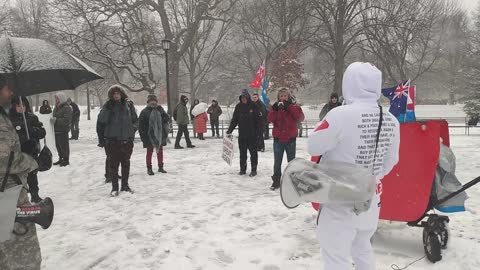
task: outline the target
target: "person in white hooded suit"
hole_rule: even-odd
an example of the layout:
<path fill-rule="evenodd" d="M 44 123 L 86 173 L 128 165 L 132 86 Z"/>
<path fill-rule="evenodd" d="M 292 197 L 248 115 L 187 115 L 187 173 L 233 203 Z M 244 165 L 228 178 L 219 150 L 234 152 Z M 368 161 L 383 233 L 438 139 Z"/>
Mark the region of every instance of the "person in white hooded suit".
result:
<path fill-rule="evenodd" d="M 384 112 L 377 102 L 381 95 L 382 73 L 373 64 L 356 62 L 352 64 L 346 69 L 343 79 L 343 93 L 345 100 L 345 106 L 338 107 L 330 111 L 308 139 L 308 153 L 313 156 L 322 156 L 321 161 L 340 161 L 360 165 L 371 169 L 377 180 L 376 192 L 364 212 L 360 213 L 356 210 L 354 204 L 323 204 L 320 210 L 317 231 L 317 237 L 321 245 L 326 270 L 352 270 L 351 258 L 352 256 L 356 270 L 370 270 L 375 269 L 375 262 L 373 250 L 370 241 L 377 227 L 381 202 L 380 197 L 382 190 L 381 179 L 391 171 L 398 161 L 400 139 L 398 122 L 394 116 L 388 112 Z M 380 115 L 384 116 L 380 123 Z"/>

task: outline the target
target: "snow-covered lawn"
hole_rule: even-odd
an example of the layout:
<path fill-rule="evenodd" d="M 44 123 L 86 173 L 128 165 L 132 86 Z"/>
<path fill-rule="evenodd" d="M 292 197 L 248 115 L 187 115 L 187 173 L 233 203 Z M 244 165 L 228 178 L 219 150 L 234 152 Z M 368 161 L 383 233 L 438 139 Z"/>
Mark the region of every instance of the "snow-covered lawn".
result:
<path fill-rule="evenodd" d="M 116 199 L 109 196 L 110 185 L 104 183 L 104 151 L 96 146 L 95 121 L 87 121 L 82 114 L 80 140 L 71 142 L 71 165 L 65 168 L 54 167 L 51 171 L 40 174 L 40 196 L 50 196 L 55 204 L 55 217 L 52 226 L 47 230 L 38 229 L 43 258 L 42 269 L 69 269 L 73 270 L 96 269 L 265 269 L 322 269 L 322 258 L 315 236 L 315 213 L 309 205 L 304 205 L 292 210 L 286 209 L 280 201 L 279 193 L 269 190 L 273 165 L 272 140 L 266 141 L 267 151 L 259 154 L 258 175 L 254 178 L 238 175 L 238 152 L 233 166 L 229 167 L 221 158 L 222 140 L 209 138 L 205 141 L 194 140 L 195 149 L 175 150 L 169 144 L 165 150 L 165 168 L 169 174 L 146 175 L 145 152 L 139 140 L 135 144 L 131 165 L 130 185 L 136 194 L 121 193 Z M 480 269 L 480 238 L 478 226 L 480 222 L 480 186 L 469 189 L 468 212 L 450 215 L 451 241 L 442 261 L 432 264 L 424 259 L 410 266 L 409 270 L 427 269 L 431 270 Z M 377 257 L 377 270 L 391 269 L 391 263 L 402 267 L 424 255 L 420 228 L 411 228 L 402 223 L 393 223 L 382 221 L 374 240 L 374 246 Z M 466 182 L 478 176 L 480 167 L 480 130 L 475 130 L 473 136 L 464 136 L 460 131 L 451 137 L 452 148 L 457 158 L 457 175 L 462 182 Z M 306 139 L 300 138 L 297 143 L 297 157 L 309 158 L 306 151 Z"/>

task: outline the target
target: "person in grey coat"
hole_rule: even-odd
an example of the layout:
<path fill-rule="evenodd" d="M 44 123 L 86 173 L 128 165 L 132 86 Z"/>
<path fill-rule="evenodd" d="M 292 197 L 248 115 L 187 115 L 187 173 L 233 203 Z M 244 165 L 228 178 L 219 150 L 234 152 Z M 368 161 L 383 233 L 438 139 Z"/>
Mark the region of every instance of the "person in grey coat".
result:
<path fill-rule="evenodd" d="M 53 111 L 52 122 L 54 123 L 54 127 L 56 146 L 59 158 L 59 160 L 52 165 L 59 165 L 62 167 L 69 165 L 70 148 L 69 147 L 69 138 L 68 136 L 71 126 L 73 112 L 72 108 L 68 103 L 68 99 L 66 95 L 62 92 L 58 92 L 55 96 L 56 105 Z"/>
<path fill-rule="evenodd" d="M 133 142 L 138 118 L 135 112 L 130 109 L 127 100 L 127 96 L 122 87 L 118 85 L 114 85 L 109 89 L 108 94 L 109 99 L 105 104 L 99 114 L 97 121 L 98 147 L 104 147 L 107 155 L 107 162 L 109 169 L 107 178 L 111 181 L 112 187 L 111 196 L 118 196 L 119 192 L 118 177 L 118 172 L 120 164 L 122 169 L 121 180 L 121 187 L 120 191 L 124 191 L 133 193 L 129 185 L 130 160 L 134 146 Z"/>
<path fill-rule="evenodd" d="M 6 180 L 6 190 L 17 185 L 14 176 L 17 176 L 23 186 L 17 202 L 17 206 L 26 206 L 30 205 L 27 193 L 27 178 L 28 174 L 35 171 L 39 166 L 32 156 L 26 153 L 22 153 L 20 141 L 16 131 L 9 118 L 5 110 L 10 104 L 13 93 L 6 78 L 0 74 L 0 183 L 4 181 L 10 157 L 11 161 L 10 172 Z M 12 233 L 9 240 L 0 242 L 0 270 L 40 270 L 42 258 L 39 243 L 37 236 L 36 227 L 34 223 L 28 223 L 26 226 L 27 230 L 26 234 L 21 235 Z M 14 228 L 15 232 L 25 231 L 22 225 L 15 223 Z M 5 207 L 5 205 L 0 205 L 0 207 Z"/>

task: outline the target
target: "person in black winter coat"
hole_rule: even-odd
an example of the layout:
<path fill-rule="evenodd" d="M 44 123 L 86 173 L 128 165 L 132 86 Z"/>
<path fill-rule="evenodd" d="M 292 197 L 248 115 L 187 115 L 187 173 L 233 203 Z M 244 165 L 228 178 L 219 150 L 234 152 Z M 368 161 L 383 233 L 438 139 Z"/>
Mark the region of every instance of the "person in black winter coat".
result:
<path fill-rule="evenodd" d="M 52 109 L 50 105 L 49 106 L 49 101 L 47 100 L 43 100 L 42 105 L 39 110 L 40 114 L 48 114 L 52 113 Z"/>
<path fill-rule="evenodd" d="M 240 175 L 245 175 L 247 167 L 247 149 L 250 151 L 251 171 L 250 176 L 252 177 L 257 175 L 258 154 L 257 149 L 257 135 L 263 131 L 261 117 L 261 113 L 258 107 L 252 101 L 247 89 L 244 89 L 239 97 L 240 102 L 236 105 L 227 134 L 229 136 L 238 125 L 239 135 L 238 140 L 240 156 Z"/>
<path fill-rule="evenodd" d="M 18 97 L 14 97 L 12 100 L 12 107 L 9 114 L 9 117 L 18 134 L 20 140 L 22 152 L 23 152 L 31 156 L 35 159 L 37 159 L 40 152 L 40 139 L 45 138 L 46 132 L 37 116 L 31 112 L 28 100 L 23 96 L 21 105 Z M 37 170 L 28 174 L 27 179 L 28 186 L 31 197 L 31 202 L 38 203 L 42 200 L 39 196 L 39 192 Z M 24 118 L 23 114 L 25 114 L 25 119 Z M 25 125 L 25 121 L 26 119 L 26 128 Z M 27 129 L 28 131 L 28 137 L 27 134 Z"/>
<path fill-rule="evenodd" d="M 334 92 L 334 93 L 331 94 L 329 102 L 326 104 L 324 106 L 319 114 L 319 118 L 321 122 L 326 115 L 326 114 L 333 109 L 342 105 L 343 104 L 339 101 L 339 97 L 338 94 Z"/>
<path fill-rule="evenodd" d="M 107 155 L 108 174 L 106 179 L 111 181 L 112 185 L 111 196 L 117 196 L 119 191 L 118 178 L 118 171 L 120 164 L 122 173 L 121 178 L 121 191 L 125 191 L 133 193 L 129 185 L 130 161 L 134 146 L 133 144 L 136 127 L 138 120 L 136 113 L 130 109 L 127 99 L 127 95 L 121 86 L 115 85 L 109 89 L 108 94 L 109 99 L 105 104 L 99 114 L 97 121 L 98 147 L 104 147 Z"/>
<path fill-rule="evenodd" d="M 267 109 L 264 103 L 260 100 L 259 101 L 259 96 L 256 92 L 254 95 L 253 93 L 253 103 L 258 106 L 259 109 L 261 114 L 260 121 L 261 119 L 261 125 L 260 123 L 261 128 L 260 132 L 257 135 L 257 147 L 258 151 L 263 152 L 265 151 L 264 135 L 265 127 L 265 123 L 268 122 L 267 119 Z"/>
<path fill-rule="evenodd" d="M 158 101 L 156 95 L 149 95 L 147 99 L 147 107 L 141 111 L 139 118 L 139 133 L 144 146 L 147 150 L 146 158 L 147 172 L 148 175 L 154 175 L 152 168 L 152 155 L 154 150 L 156 151 L 158 164 L 158 172 L 167 173 L 164 169 L 163 151 L 163 147 L 167 144 L 170 122 L 169 116 L 165 111 L 162 106 L 158 105 Z"/>
<path fill-rule="evenodd" d="M 79 125 L 80 115 L 81 113 L 79 108 L 78 105 L 69 98 L 68 101 L 67 101 L 72 108 L 72 114 L 71 131 L 71 135 L 70 140 L 78 140 L 79 134 Z"/>

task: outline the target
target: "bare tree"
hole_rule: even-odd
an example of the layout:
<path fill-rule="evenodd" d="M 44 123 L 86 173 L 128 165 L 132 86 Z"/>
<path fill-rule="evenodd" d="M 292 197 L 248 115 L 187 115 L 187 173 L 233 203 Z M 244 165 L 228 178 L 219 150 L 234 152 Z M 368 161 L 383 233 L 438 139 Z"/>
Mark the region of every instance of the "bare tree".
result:
<path fill-rule="evenodd" d="M 356 47 L 364 41 L 364 31 L 368 26 L 370 19 L 363 15 L 377 8 L 370 0 L 326 0 L 318 1 L 312 0 L 314 9 L 311 15 L 318 26 L 311 40 L 312 45 L 328 55 L 334 64 L 334 81 L 333 92 L 341 93 L 342 80 L 345 67 L 345 57 Z"/>
<path fill-rule="evenodd" d="M 190 91 L 190 95 L 192 100 L 196 98 L 200 89 L 200 87 L 205 81 L 208 75 L 215 67 L 215 58 L 218 54 L 219 50 L 223 49 L 224 42 L 232 25 L 232 19 L 229 15 L 225 14 L 221 20 L 215 20 L 203 21 L 188 49 L 182 58 L 184 64 L 189 75 Z M 192 12 L 191 8 L 187 7 L 184 9 L 188 12 Z M 185 17 L 192 18 L 187 13 Z"/>
<path fill-rule="evenodd" d="M 397 83 L 408 78 L 415 80 L 431 68 L 439 56 L 441 45 L 445 37 L 444 32 L 446 25 L 448 11 L 452 9 L 447 0 L 426 0 L 422 1 L 412 0 L 390 0 L 386 1 L 378 0 L 376 4 L 381 8 L 372 9 L 367 13 L 362 15 L 375 22 L 369 23 L 368 27 L 364 27 L 367 43 L 367 50 L 374 54 L 376 61 L 380 63 L 382 68 L 386 73 L 391 83 Z"/>

